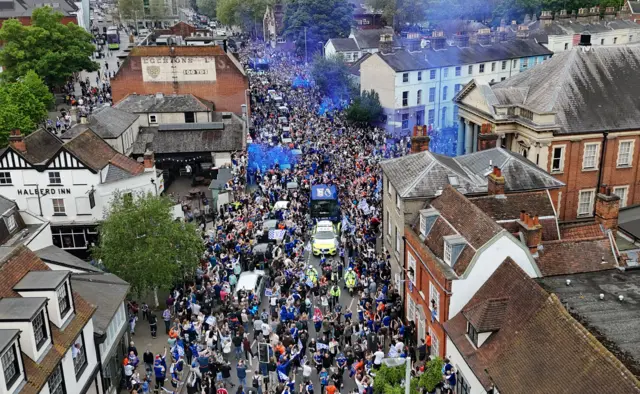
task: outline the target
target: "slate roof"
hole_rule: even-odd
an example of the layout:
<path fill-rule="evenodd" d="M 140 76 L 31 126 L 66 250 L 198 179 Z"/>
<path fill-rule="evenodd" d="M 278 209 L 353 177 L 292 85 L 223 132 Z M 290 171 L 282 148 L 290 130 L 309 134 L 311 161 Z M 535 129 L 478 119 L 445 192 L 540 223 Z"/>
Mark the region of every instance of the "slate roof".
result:
<path fill-rule="evenodd" d="M 62 359 L 82 330 L 92 317 L 95 311 L 95 307 L 91 305 L 73 291 L 75 313 L 63 331 L 51 324 L 52 339 L 54 344 L 37 364 L 27 356 L 22 357 L 28 381 L 19 393 L 23 394 L 35 394 L 39 393 L 50 375 Z M 50 269 L 34 253 L 24 246 L 18 246 L 3 256 L 0 262 L 0 297 L 7 299 L 21 297 L 11 288 L 30 271 L 45 270 Z"/>
<path fill-rule="evenodd" d="M 44 129 L 40 129 L 24 137 L 24 141 L 26 149 L 26 152 L 16 151 L 20 154 L 32 164 L 37 164 L 45 162 L 55 155 L 63 144 L 61 140 L 53 134 Z"/>
<path fill-rule="evenodd" d="M 539 252 L 536 261 L 539 268 L 543 276 L 548 276 L 563 275 L 582 272 L 602 271 L 616 268 L 617 264 L 609 237 L 605 237 L 581 239 L 575 240 L 563 240 L 542 242 L 543 250 Z"/>
<path fill-rule="evenodd" d="M 4 214 L 6 212 L 11 209 L 16 208 L 17 210 L 17 206 L 15 202 L 1 195 L 0 196 L 0 215 Z"/>
<path fill-rule="evenodd" d="M 0 320 L 5 320 L 12 319 L 22 321 L 27 321 L 32 319 L 41 310 L 48 300 L 47 297 L 17 297 L 13 298 L 4 298 L 0 299 Z"/>
<path fill-rule="evenodd" d="M 640 30 L 640 25 L 632 21 L 619 19 L 608 21 L 602 20 L 597 23 L 585 23 L 569 18 L 561 20 L 554 20 L 549 26 L 542 26 L 540 21 L 533 22 L 528 25 L 530 32 L 536 34 L 541 33 L 547 36 L 559 36 L 580 34 L 586 32 L 593 34 L 608 32 L 615 30 L 628 29 Z"/>
<path fill-rule="evenodd" d="M 556 123 L 559 128 L 554 134 L 573 134 L 634 129 L 638 128 L 637 120 L 640 116 L 640 101 L 635 99 L 640 85 L 640 79 L 635 77 L 640 67 L 640 46 L 595 46 L 586 51 L 579 47 L 557 54 L 542 64 L 522 73 L 513 76 L 491 87 L 492 92 L 502 105 L 521 105 L 535 112 L 541 113 L 554 112 Z M 525 94 L 514 100 L 512 95 L 503 91 L 517 89 Z M 585 108 L 597 108 L 597 111 L 584 111 Z"/>
<path fill-rule="evenodd" d="M 368 49 L 379 48 L 380 36 L 383 34 L 391 34 L 394 38 L 397 38 L 392 28 L 384 28 L 382 29 L 368 29 L 356 30 L 352 32 L 352 36 L 353 36 L 358 46 L 361 50 Z"/>
<path fill-rule="evenodd" d="M 97 306 L 97 310 L 94 316 L 94 328 L 97 333 L 104 333 L 108 328 L 109 324 L 124 300 L 130 288 L 129 284 L 115 275 L 108 273 L 84 273 L 82 274 L 74 274 L 71 278 L 72 287 L 79 295 L 89 302 Z"/>
<path fill-rule="evenodd" d="M 165 154 L 199 152 L 230 152 L 243 149 L 244 139 L 242 121 L 236 118 L 224 120 L 223 129 L 219 128 L 222 123 L 200 124 L 196 123 L 185 125 L 162 125 L 162 127 L 154 127 L 142 128 L 133 146 L 132 154 L 142 155 L 146 150 L 150 150 L 157 154 Z"/>
<path fill-rule="evenodd" d="M 61 135 L 61 140 L 69 140 L 80 134 L 87 129 L 91 130 L 103 139 L 117 138 L 123 134 L 137 120 L 139 116 L 116 108 L 107 106 L 100 108 L 87 118 L 87 124 L 77 124 Z"/>
<path fill-rule="evenodd" d="M 337 52 L 354 51 L 359 51 L 360 49 L 357 43 L 354 38 L 333 38 L 329 40 Z"/>
<path fill-rule="evenodd" d="M 484 300 L 466 310 L 463 310 L 462 313 L 473 327 L 480 333 L 490 332 L 499 330 L 501 327 L 505 317 L 509 303 L 509 297 L 502 297 L 500 298 L 492 298 Z"/>
<path fill-rule="evenodd" d="M 486 176 L 489 170 L 489 164 L 500 167 L 505 178 L 505 191 L 509 193 L 536 190 L 561 188 L 564 184 L 538 167 L 519 154 L 500 148 L 494 148 L 452 158 L 427 151 L 408 155 L 398 158 L 383 161 L 381 165 L 384 173 L 402 198 L 434 197 L 439 190 L 449 184 L 449 176 L 456 176 L 459 184 L 457 188 L 462 194 L 477 193 L 486 193 L 488 182 Z"/>
<path fill-rule="evenodd" d="M 179 95 L 164 95 L 160 97 L 153 95 L 140 95 L 130 94 L 120 101 L 114 108 L 131 113 L 165 113 L 188 112 L 204 112 L 212 110 L 201 101 L 193 95 L 189 94 Z"/>
<path fill-rule="evenodd" d="M 635 238 L 640 239 L 640 206 L 635 206 L 622 208 L 619 212 L 619 217 L 618 228 L 623 232 Z"/>
<path fill-rule="evenodd" d="M 635 14 L 638 13 L 640 13 L 640 1 L 628 1 L 627 3 L 629 6 L 631 12 Z"/>
<path fill-rule="evenodd" d="M 110 164 L 116 165 L 133 175 L 137 175 L 145 170 L 143 165 L 119 153 L 96 134 L 90 130 L 86 130 L 64 144 L 64 147 L 80 160 L 95 171 L 99 171 Z"/>
<path fill-rule="evenodd" d="M 45 263 L 49 263 L 83 271 L 96 272 L 101 272 L 101 270 L 82 260 L 60 248 L 53 245 L 51 245 L 33 252 Z"/>
<path fill-rule="evenodd" d="M 534 40 L 528 39 L 517 39 L 488 45 L 471 45 L 467 47 L 447 46 L 442 50 L 426 49 L 410 53 L 405 50 L 397 50 L 389 54 L 376 53 L 396 72 L 402 72 L 463 65 L 505 60 L 536 56 L 551 56 L 552 52 Z"/>
<path fill-rule="evenodd" d="M 511 193 L 499 196 L 470 197 L 469 200 L 477 206 L 484 212 L 493 219 L 497 221 L 504 220 L 517 220 L 520 216 L 520 212 L 524 210 L 528 213 L 542 217 L 549 216 L 555 216 L 555 212 L 549 194 L 545 191 L 535 191 L 533 192 Z"/>
<path fill-rule="evenodd" d="M 49 269 L 45 270 L 28 272 L 13 288 L 15 291 L 32 290 L 54 290 L 67 279 L 70 274 L 70 271 L 62 270 L 54 270 Z"/>
<path fill-rule="evenodd" d="M 360 66 L 362 62 L 369 58 L 372 54 L 367 52 L 349 67 L 349 70 L 352 75 L 360 76 Z"/>
<path fill-rule="evenodd" d="M 13 0 L 13 8 L 4 7 L 0 9 L 0 18 L 14 18 L 31 16 L 34 10 L 45 5 L 55 6 L 53 11 L 62 13 L 65 16 L 71 16 L 78 12 L 78 8 L 73 1 L 67 0 L 60 0 L 54 3 L 45 3 L 34 0 Z"/>
<path fill-rule="evenodd" d="M 4 351 L 19 335 L 20 334 L 20 330 L 16 329 L 0 329 L 0 352 Z"/>
<path fill-rule="evenodd" d="M 640 298 L 640 271 L 636 270 L 619 271 L 615 270 L 604 271 L 542 278 L 536 280 L 544 289 L 555 294 L 574 317 L 578 320 L 612 352 L 635 376 L 640 376 L 640 332 L 637 328 L 640 323 L 640 309 L 638 305 Z M 620 303 L 618 296 L 624 295 L 624 301 Z M 571 286 L 566 285 L 566 279 L 571 279 Z M 604 294 L 604 299 L 600 300 L 600 294 Z M 622 384 L 625 379 L 619 379 Z"/>

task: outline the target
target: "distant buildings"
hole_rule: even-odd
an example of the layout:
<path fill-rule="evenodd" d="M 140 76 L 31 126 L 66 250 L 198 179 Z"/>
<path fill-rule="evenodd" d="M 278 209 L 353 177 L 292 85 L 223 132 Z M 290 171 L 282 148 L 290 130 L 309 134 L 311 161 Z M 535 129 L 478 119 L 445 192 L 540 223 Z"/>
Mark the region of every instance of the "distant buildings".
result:
<path fill-rule="evenodd" d="M 634 22 L 639 23 L 640 23 L 640 1 L 627 1 L 625 5 L 627 10 L 629 13 L 629 19 Z"/>
<path fill-rule="evenodd" d="M 181 95 L 190 94 L 212 103 L 217 111 L 233 112 L 240 115 L 250 110 L 247 92 L 248 88 L 248 79 L 242 66 L 234 56 L 227 53 L 219 46 L 140 46 L 134 47 L 119 69 L 115 77 L 111 81 L 113 99 L 116 104 L 130 94 L 147 95 L 155 95 L 156 93 Z"/>
<path fill-rule="evenodd" d="M 276 1 L 274 6 L 268 5 L 263 16 L 263 32 L 262 32 L 264 40 L 270 44 L 273 48 L 286 43 L 286 39 L 283 34 L 284 32 L 284 6 L 280 1 Z"/>
<path fill-rule="evenodd" d="M 386 129 L 396 135 L 408 135 L 414 125 L 425 125 L 430 128 L 458 127 L 458 114 L 453 99 L 463 86 L 474 78 L 489 83 L 498 82 L 540 64 L 550 57 L 552 52 L 531 39 L 516 39 L 506 40 L 505 36 L 492 33 L 487 29 L 480 32 L 476 38 L 477 44 L 471 44 L 469 35 L 455 35 L 451 41 L 440 32 L 436 32 L 429 40 L 416 38 L 407 40 L 405 49 L 393 50 L 393 38 L 389 35 L 381 35 L 379 44 L 381 50 L 360 63 L 360 83 L 361 91 L 375 90 L 379 94 L 386 118 Z M 469 145 L 457 144 L 458 154 L 475 152 L 478 148 L 475 144 Z"/>
<path fill-rule="evenodd" d="M 2 2 L 0 9 L 0 28 L 4 21 L 10 19 L 17 19 L 24 25 L 31 25 L 31 15 L 35 9 L 46 6 L 52 7 L 54 11 L 63 13 L 62 24 L 74 23 L 89 31 L 90 27 L 89 14 L 90 12 L 88 0 L 75 2 L 71 0 L 61 0 L 55 3 L 41 3 L 31 0 L 12 0 Z"/>
<path fill-rule="evenodd" d="M 620 198 L 620 207 L 640 203 L 637 169 L 640 162 L 640 113 L 635 99 L 640 83 L 636 73 L 640 58 L 640 46 L 589 46 L 589 36 L 585 35 L 581 38 L 584 45 L 558 54 L 541 66 L 492 86 L 483 81 L 475 80 L 464 88 L 455 99 L 460 109 L 460 127 L 467 131 L 471 125 L 487 125 L 479 138 L 498 138 L 498 145 L 523 155 L 566 185 L 552 194 L 555 209 L 561 219 L 566 220 L 594 216 L 596 196 L 601 186 L 606 185 Z"/>
<path fill-rule="evenodd" d="M 327 58 L 337 55 L 341 55 L 345 62 L 352 63 L 357 61 L 366 54 L 370 54 L 377 53 L 380 48 L 380 39 L 381 35 L 386 34 L 391 35 L 393 40 L 393 48 L 398 49 L 402 47 L 398 36 L 394 36 L 393 28 L 383 28 L 381 29 L 352 30 L 348 38 L 333 38 L 328 40 L 324 47 L 324 53 Z"/>

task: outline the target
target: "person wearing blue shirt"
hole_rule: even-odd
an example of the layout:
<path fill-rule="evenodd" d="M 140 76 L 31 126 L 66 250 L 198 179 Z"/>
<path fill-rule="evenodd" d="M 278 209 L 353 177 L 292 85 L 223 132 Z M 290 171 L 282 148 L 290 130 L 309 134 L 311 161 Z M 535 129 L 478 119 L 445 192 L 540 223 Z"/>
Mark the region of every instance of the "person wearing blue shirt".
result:
<path fill-rule="evenodd" d="M 156 380 L 155 390 L 157 391 L 164 386 L 165 381 L 166 377 L 166 363 L 165 359 L 166 355 L 166 347 L 162 356 L 158 354 L 154 362 L 154 372 Z"/>

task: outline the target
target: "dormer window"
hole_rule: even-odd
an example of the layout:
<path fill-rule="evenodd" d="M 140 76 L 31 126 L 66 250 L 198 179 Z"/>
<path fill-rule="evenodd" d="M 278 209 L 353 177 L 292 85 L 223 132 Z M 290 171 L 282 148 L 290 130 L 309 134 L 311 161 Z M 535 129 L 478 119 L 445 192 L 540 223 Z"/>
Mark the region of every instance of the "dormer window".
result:
<path fill-rule="evenodd" d="M 11 216 L 4 217 L 5 224 L 9 233 L 12 233 L 17 227 L 17 223 L 15 219 L 14 214 L 9 215 Z"/>
<path fill-rule="evenodd" d="M 0 355 L 0 367 L 3 371 L 4 379 L 4 386 L 0 391 L 1 392 L 12 392 L 12 388 L 16 387 L 18 382 L 22 376 L 20 357 L 16 340 L 19 334 L 19 330 L 10 330 L 0 330 L 0 343 L 3 349 Z"/>
<path fill-rule="evenodd" d="M 73 302 L 69 282 L 70 272 L 65 270 L 48 270 L 44 271 L 31 271 L 26 275 L 12 288 L 24 298 L 39 297 L 47 297 L 50 301 L 47 305 L 48 317 L 56 327 L 62 328 L 73 314 Z"/>
<path fill-rule="evenodd" d="M 454 266 L 458 258 L 462 252 L 466 244 L 466 240 L 462 237 L 458 235 L 453 235 L 444 237 L 443 254 L 443 258 L 444 262 L 450 266 Z"/>
<path fill-rule="evenodd" d="M 439 215 L 439 212 L 433 208 L 426 209 L 420 210 L 420 234 L 425 238 L 429 233 Z"/>
<path fill-rule="evenodd" d="M 69 297 L 69 293 L 67 287 L 67 282 L 65 281 L 56 291 L 58 299 L 58 304 L 61 316 L 66 316 L 70 309 L 71 305 Z"/>
<path fill-rule="evenodd" d="M 495 332 L 499 330 L 505 318 L 509 304 L 509 299 L 505 297 L 503 298 L 493 298 L 485 300 L 461 312 L 467 321 L 467 327 L 466 334 L 471 343 L 477 348 L 481 347 L 491 336 Z"/>
<path fill-rule="evenodd" d="M 476 348 L 478 347 L 478 333 L 471 323 L 467 322 L 467 335 Z"/>
<path fill-rule="evenodd" d="M 36 348 L 38 352 L 47 341 L 48 337 L 46 328 L 44 310 L 42 310 L 35 318 L 32 323 L 33 331 L 36 344 Z"/>

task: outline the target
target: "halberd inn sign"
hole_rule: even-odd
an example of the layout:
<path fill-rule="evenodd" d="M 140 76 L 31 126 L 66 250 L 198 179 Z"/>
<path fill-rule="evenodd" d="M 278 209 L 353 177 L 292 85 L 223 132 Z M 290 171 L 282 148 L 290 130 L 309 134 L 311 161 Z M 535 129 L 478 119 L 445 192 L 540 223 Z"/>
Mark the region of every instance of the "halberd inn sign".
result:
<path fill-rule="evenodd" d="M 38 195 L 42 196 L 51 195 L 71 195 L 71 189 L 67 188 L 35 188 L 31 189 L 17 189 L 17 195 Z"/>

